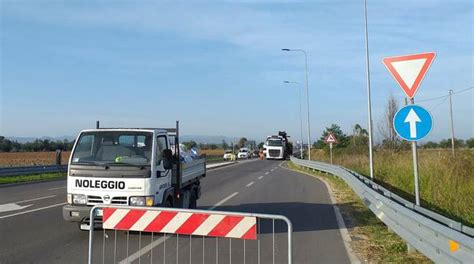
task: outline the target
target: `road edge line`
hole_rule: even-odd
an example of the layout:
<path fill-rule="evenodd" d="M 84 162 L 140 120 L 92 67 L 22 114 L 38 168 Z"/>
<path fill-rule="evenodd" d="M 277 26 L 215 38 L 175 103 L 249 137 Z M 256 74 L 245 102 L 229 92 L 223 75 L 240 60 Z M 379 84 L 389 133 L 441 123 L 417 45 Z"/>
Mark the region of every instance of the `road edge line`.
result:
<path fill-rule="evenodd" d="M 352 241 L 348 230 L 346 226 L 339 208 L 336 204 L 337 202 L 334 196 L 333 191 L 327 180 L 317 176 L 318 175 L 314 175 L 307 173 L 293 170 L 289 168 L 283 167 L 282 165 L 285 161 L 281 163 L 280 162 L 279 167 L 280 167 L 290 171 L 298 173 L 315 178 L 319 180 L 324 183 L 327 189 L 332 205 L 336 218 L 341 236 L 343 241 L 344 246 L 348 255 L 350 262 L 356 264 L 360 264 L 361 262 L 357 257 L 350 245 Z"/>

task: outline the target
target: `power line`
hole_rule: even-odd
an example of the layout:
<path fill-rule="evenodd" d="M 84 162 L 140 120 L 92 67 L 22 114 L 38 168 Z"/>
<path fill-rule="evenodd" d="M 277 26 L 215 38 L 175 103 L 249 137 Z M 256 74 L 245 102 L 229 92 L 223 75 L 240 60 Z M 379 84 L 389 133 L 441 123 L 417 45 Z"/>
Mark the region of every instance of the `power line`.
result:
<path fill-rule="evenodd" d="M 449 93 L 448 95 L 445 95 L 431 98 L 422 100 L 416 100 L 419 102 L 424 102 L 436 100 L 449 97 Z M 458 94 L 469 90 L 474 89 L 474 86 L 455 92 L 453 92 L 453 96 L 455 94 Z"/>
<path fill-rule="evenodd" d="M 449 99 L 449 95 L 448 97 L 444 97 L 446 98 L 438 104 L 432 108 L 431 107 L 431 111 L 435 111 L 434 110 L 448 100 L 446 99 Z"/>

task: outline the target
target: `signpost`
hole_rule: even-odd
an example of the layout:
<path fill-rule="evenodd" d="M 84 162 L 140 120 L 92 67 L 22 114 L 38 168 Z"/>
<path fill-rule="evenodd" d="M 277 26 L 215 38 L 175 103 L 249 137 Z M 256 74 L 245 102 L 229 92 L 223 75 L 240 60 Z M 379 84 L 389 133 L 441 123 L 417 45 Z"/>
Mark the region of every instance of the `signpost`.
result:
<path fill-rule="evenodd" d="M 416 205 L 420 206 L 419 183 L 417 160 L 417 147 L 416 142 L 428 135 L 432 127 L 432 118 L 428 111 L 420 106 L 414 105 L 414 97 L 424 77 L 432 63 L 436 55 L 434 52 L 424 53 L 384 58 L 383 62 L 386 67 L 392 76 L 397 82 L 408 98 L 410 98 L 411 104 L 404 107 L 397 112 L 394 117 L 394 129 L 399 136 L 404 139 L 412 142 L 412 146 L 415 186 L 415 193 Z"/>
<path fill-rule="evenodd" d="M 333 144 L 337 143 L 337 140 L 334 134 L 330 133 L 329 133 L 327 137 L 325 138 L 324 142 L 327 144 L 329 144 L 330 152 L 330 161 L 332 165 L 333 163 L 333 153 L 332 155 Z"/>

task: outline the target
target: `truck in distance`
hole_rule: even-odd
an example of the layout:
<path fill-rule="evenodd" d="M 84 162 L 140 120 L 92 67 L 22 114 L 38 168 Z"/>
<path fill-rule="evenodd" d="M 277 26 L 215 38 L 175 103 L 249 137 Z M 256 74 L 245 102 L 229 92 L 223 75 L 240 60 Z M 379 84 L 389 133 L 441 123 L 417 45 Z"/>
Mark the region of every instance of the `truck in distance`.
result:
<path fill-rule="evenodd" d="M 67 175 L 67 200 L 68 204 L 63 207 L 63 218 L 67 221 L 78 222 L 81 229 L 88 230 L 90 222 L 89 215 L 91 207 L 97 204 L 108 204 L 138 206 L 152 206 L 196 208 L 201 192 L 200 181 L 206 174 L 206 158 L 185 159 L 180 155 L 179 138 L 179 124 L 177 120 L 175 128 L 101 128 L 81 131 L 74 146 L 70 157 Z M 99 219 L 93 220 L 100 223 L 100 209 L 98 213 Z"/>
<path fill-rule="evenodd" d="M 270 136 L 267 137 L 264 147 L 264 152 L 266 159 L 276 159 L 283 160 L 289 158 L 289 157 L 292 153 L 292 149 L 291 145 L 288 141 L 288 137 L 285 131 L 279 131 L 278 135 L 274 135 Z"/>

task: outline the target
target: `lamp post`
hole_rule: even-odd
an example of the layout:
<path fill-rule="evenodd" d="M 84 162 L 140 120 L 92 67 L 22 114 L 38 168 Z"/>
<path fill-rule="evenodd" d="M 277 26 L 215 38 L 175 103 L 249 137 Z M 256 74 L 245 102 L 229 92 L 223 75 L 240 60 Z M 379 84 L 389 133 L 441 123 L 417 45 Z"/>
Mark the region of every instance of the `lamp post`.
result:
<path fill-rule="evenodd" d="M 295 84 L 299 87 L 297 87 L 299 96 L 299 102 L 300 120 L 300 138 L 301 142 L 300 147 L 300 158 L 303 159 L 303 133 L 302 116 L 302 106 L 301 99 L 302 101 L 301 95 L 301 91 L 299 85 L 301 84 L 297 82 L 285 81 L 284 82 L 284 83 L 289 84 Z"/>
<path fill-rule="evenodd" d="M 307 54 L 305 50 L 301 49 L 290 49 L 284 48 L 286 49 L 282 49 L 282 51 L 293 52 L 301 52 L 304 54 L 305 60 L 305 78 L 306 82 L 305 83 L 306 89 L 307 109 L 307 121 L 308 139 L 308 160 L 311 160 L 311 146 L 310 119 L 310 112 L 309 97 L 308 78 L 308 71 L 307 58 Z"/>
<path fill-rule="evenodd" d="M 371 94 L 370 71 L 369 49 L 368 40 L 368 29 L 367 6 L 367 0 L 364 0 L 364 9 L 365 31 L 365 39 L 366 61 L 366 68 L 367 90 L 367 104 L 368 116 L 368 120 L 369 148 L 369 170 L 370 176 L 372 180 L 374 179 L 373 148 L 373 140 L 372 133 L 373 135 L 372 120 L 371 98 Z"/>

